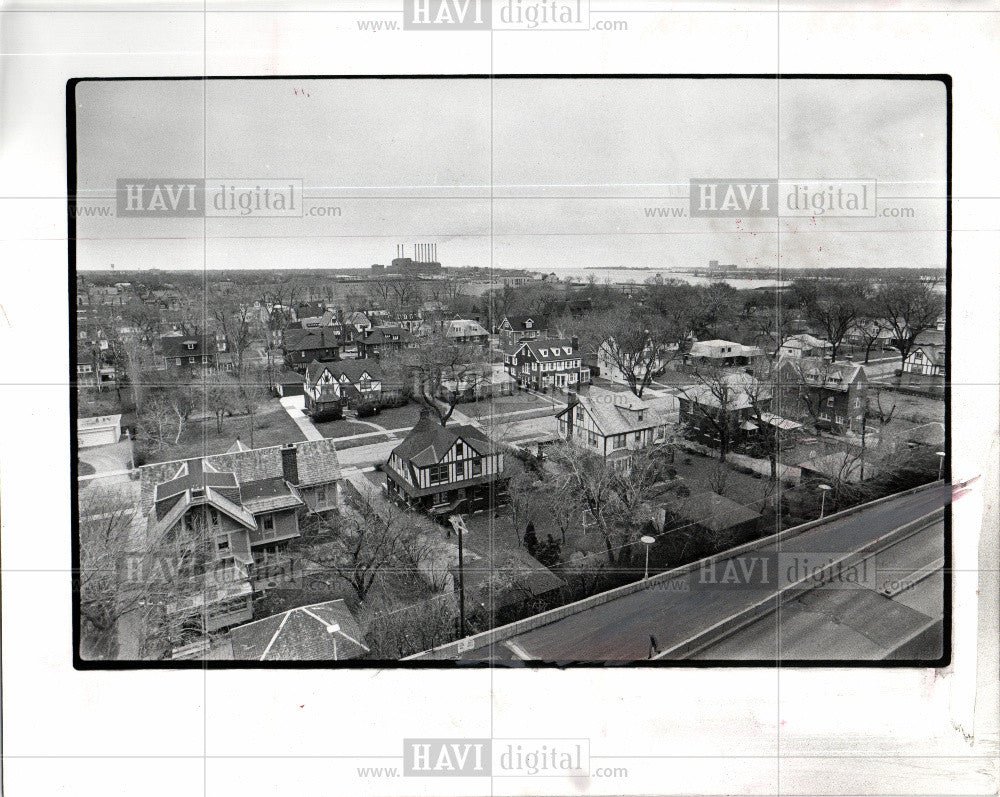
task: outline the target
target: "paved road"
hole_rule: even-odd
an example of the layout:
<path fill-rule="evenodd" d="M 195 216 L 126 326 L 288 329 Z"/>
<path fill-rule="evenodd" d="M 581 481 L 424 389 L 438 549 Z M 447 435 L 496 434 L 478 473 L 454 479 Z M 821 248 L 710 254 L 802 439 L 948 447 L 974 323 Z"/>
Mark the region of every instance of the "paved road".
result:
<path fill-rule="evenodd" d="M 548 661 L 635 661 L 649 658 L 649 635 L 655 635 L 660 650 L 666 650 L 688 639 L 696 633 L 728 618 L 740 610 L 767 597 L 769 590 L 763 587 L 709 588 L 699 583 L 700 573 L 695 571 L 672 581 L 670 590 L 662 587 L 644 590 L 570 616 L 513 638 L 514 644 L 531 658 Z M 782 542 L 781 552 L 821 553 L 854 551 L 873 543 L 890 531 L 925 516 L 941 507 L 951 499 L 951 487 L 936 485 L 910 495 L 901 496 L 852 515 L 823 524 Z M 471 651 L 462 657 L 474 659 L 488 656 L 488 651 Z M 495 651 L 497 659 L 509 658 L 507 649 Z M 762 553 L 775 548 L 761 548 Z"/>
<path fill-rule="evenodd" d="M 772 660 L 778 656 L 785 660 L 838 659 L 879 660 L 890 656 L 906 642 L 932 626 L 935 630 L 922 642 L 920 659 L 935 660 L 942 655 L 941 619 L 943 615 L 943 581 L 941 577 L 944 549 L 943 520 L 937 520 L 915 534 L 879 550 L 866 561 L 872 580 L 869 584 L 832 582 L 798 597 L 730 635 L 707 645 L 690 658 L 700 660 Z"/>

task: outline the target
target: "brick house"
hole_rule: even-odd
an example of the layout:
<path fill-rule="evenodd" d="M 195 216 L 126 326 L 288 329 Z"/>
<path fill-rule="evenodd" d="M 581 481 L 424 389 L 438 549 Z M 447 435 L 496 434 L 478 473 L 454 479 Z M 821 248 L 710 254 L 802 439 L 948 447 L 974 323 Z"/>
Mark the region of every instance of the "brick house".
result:
<path fill-rule="evenodd" d="M 840 434 L 849 431 L 860 434 L 867 405 L 868 380 L 864 370 L 859 364 L 846 362 L 831 363 L 812 358 L 798 361 L 782 360 L 779 369 L 781 414 L 791 417 L 809 416 L 818 428 Z"/>
<path fill-rule="evenodd" d="M 733 374 L 728 378 L 712 386 L 702 385 L 687 389 L 678 397 L 679 411 L 679 422 L 690 438 L 704 445 L 716 448 L 720 445 L 720 429 L 726 430 L 729 446 L 741 440 L 744 432 L 752 430 L 758 409 L 769 413 L 773 402 L 773 396 L 766 394 L 757 396 L 753 402 L 747 388 L 752 378 L 744 374 Z"/>
<path fill-rule="evenodd" d="M 418 508 L 436 517 L 458 512 L 467 513 L 489 508 L 505 491 L 505 481 L 501 476 L 503 469 L 503 452 L 476 427 L 469 425 L 442 426 L 425 411 L 401 444 L 393 450 L 384 466 L 389 497 L 400 504 Z"/>
<path fill-rule="evenodd" d="M 577 338 L 559 340 L 541 338 L 534 340 L 526 340 L 509 347 L 504 356 L 504 362 L 507 373 L 517 381 L 518 385 L 539 391 L 551 388 L 569 389 L 590 382 L 590 369 L 582 365 Z"/>

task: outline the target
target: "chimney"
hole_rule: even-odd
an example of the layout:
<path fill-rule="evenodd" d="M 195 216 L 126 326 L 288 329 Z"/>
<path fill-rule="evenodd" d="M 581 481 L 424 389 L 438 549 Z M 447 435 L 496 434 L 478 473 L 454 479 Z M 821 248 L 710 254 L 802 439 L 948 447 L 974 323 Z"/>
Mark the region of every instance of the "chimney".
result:
<path fill-rule="evenodd" d="M 573 409 L 579 402 L 578 392 L 574 389 L 567 390 L 567 402 L 566 425 L 567 433 L 566 440 L 572 440 L 574 433 L 574 418 L 575 414 Z"/>
<path fill-rule="evenodd" d="M 578 337 L 574 335 L 571 338 L 571 343 L 574 353 L 575 354 L 579 354 L 578 350 L 579 346 L 579 342 Z"/>
<path fill-rule="evenodd" d="M 282 469 L 282 474 L 285 481 L 292 485 L 298 485 L 299 481 L 299 477 L 297 463 L 297 450 L 294 444 L 286 444 L 281 447 Z"/>

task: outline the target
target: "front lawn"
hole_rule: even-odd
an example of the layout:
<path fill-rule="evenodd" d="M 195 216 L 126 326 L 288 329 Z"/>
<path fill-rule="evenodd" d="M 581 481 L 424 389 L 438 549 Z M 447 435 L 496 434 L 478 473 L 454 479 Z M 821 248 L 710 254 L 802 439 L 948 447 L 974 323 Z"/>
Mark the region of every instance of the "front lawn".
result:
<path fill-rule="evenodd" d="M 315 427 L 322 433 L 324 437 L 334 439 L 364 434 L 375 434 L 379 431 L 366 424 L 347 418 L 320 422 L 314 422 Z M 379 415 L 368 420 L 378 425 L 383 426 Z"/>

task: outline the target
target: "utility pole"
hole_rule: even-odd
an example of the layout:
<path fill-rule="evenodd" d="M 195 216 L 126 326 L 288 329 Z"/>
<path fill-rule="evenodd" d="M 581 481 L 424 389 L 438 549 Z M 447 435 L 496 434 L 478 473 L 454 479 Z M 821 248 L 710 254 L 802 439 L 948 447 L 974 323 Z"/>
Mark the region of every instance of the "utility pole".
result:
<path fill-rule="evenodd" d="M 449 517 L 449 521 L 457 533 L 458 537 L 459 584 L 459 638 L 466 636 L 465 609 L 464 576 L 463 539 L 463 531 L 465 531 L 465 525 L 464 520 L 461 515 L 453 515 Z"/>

